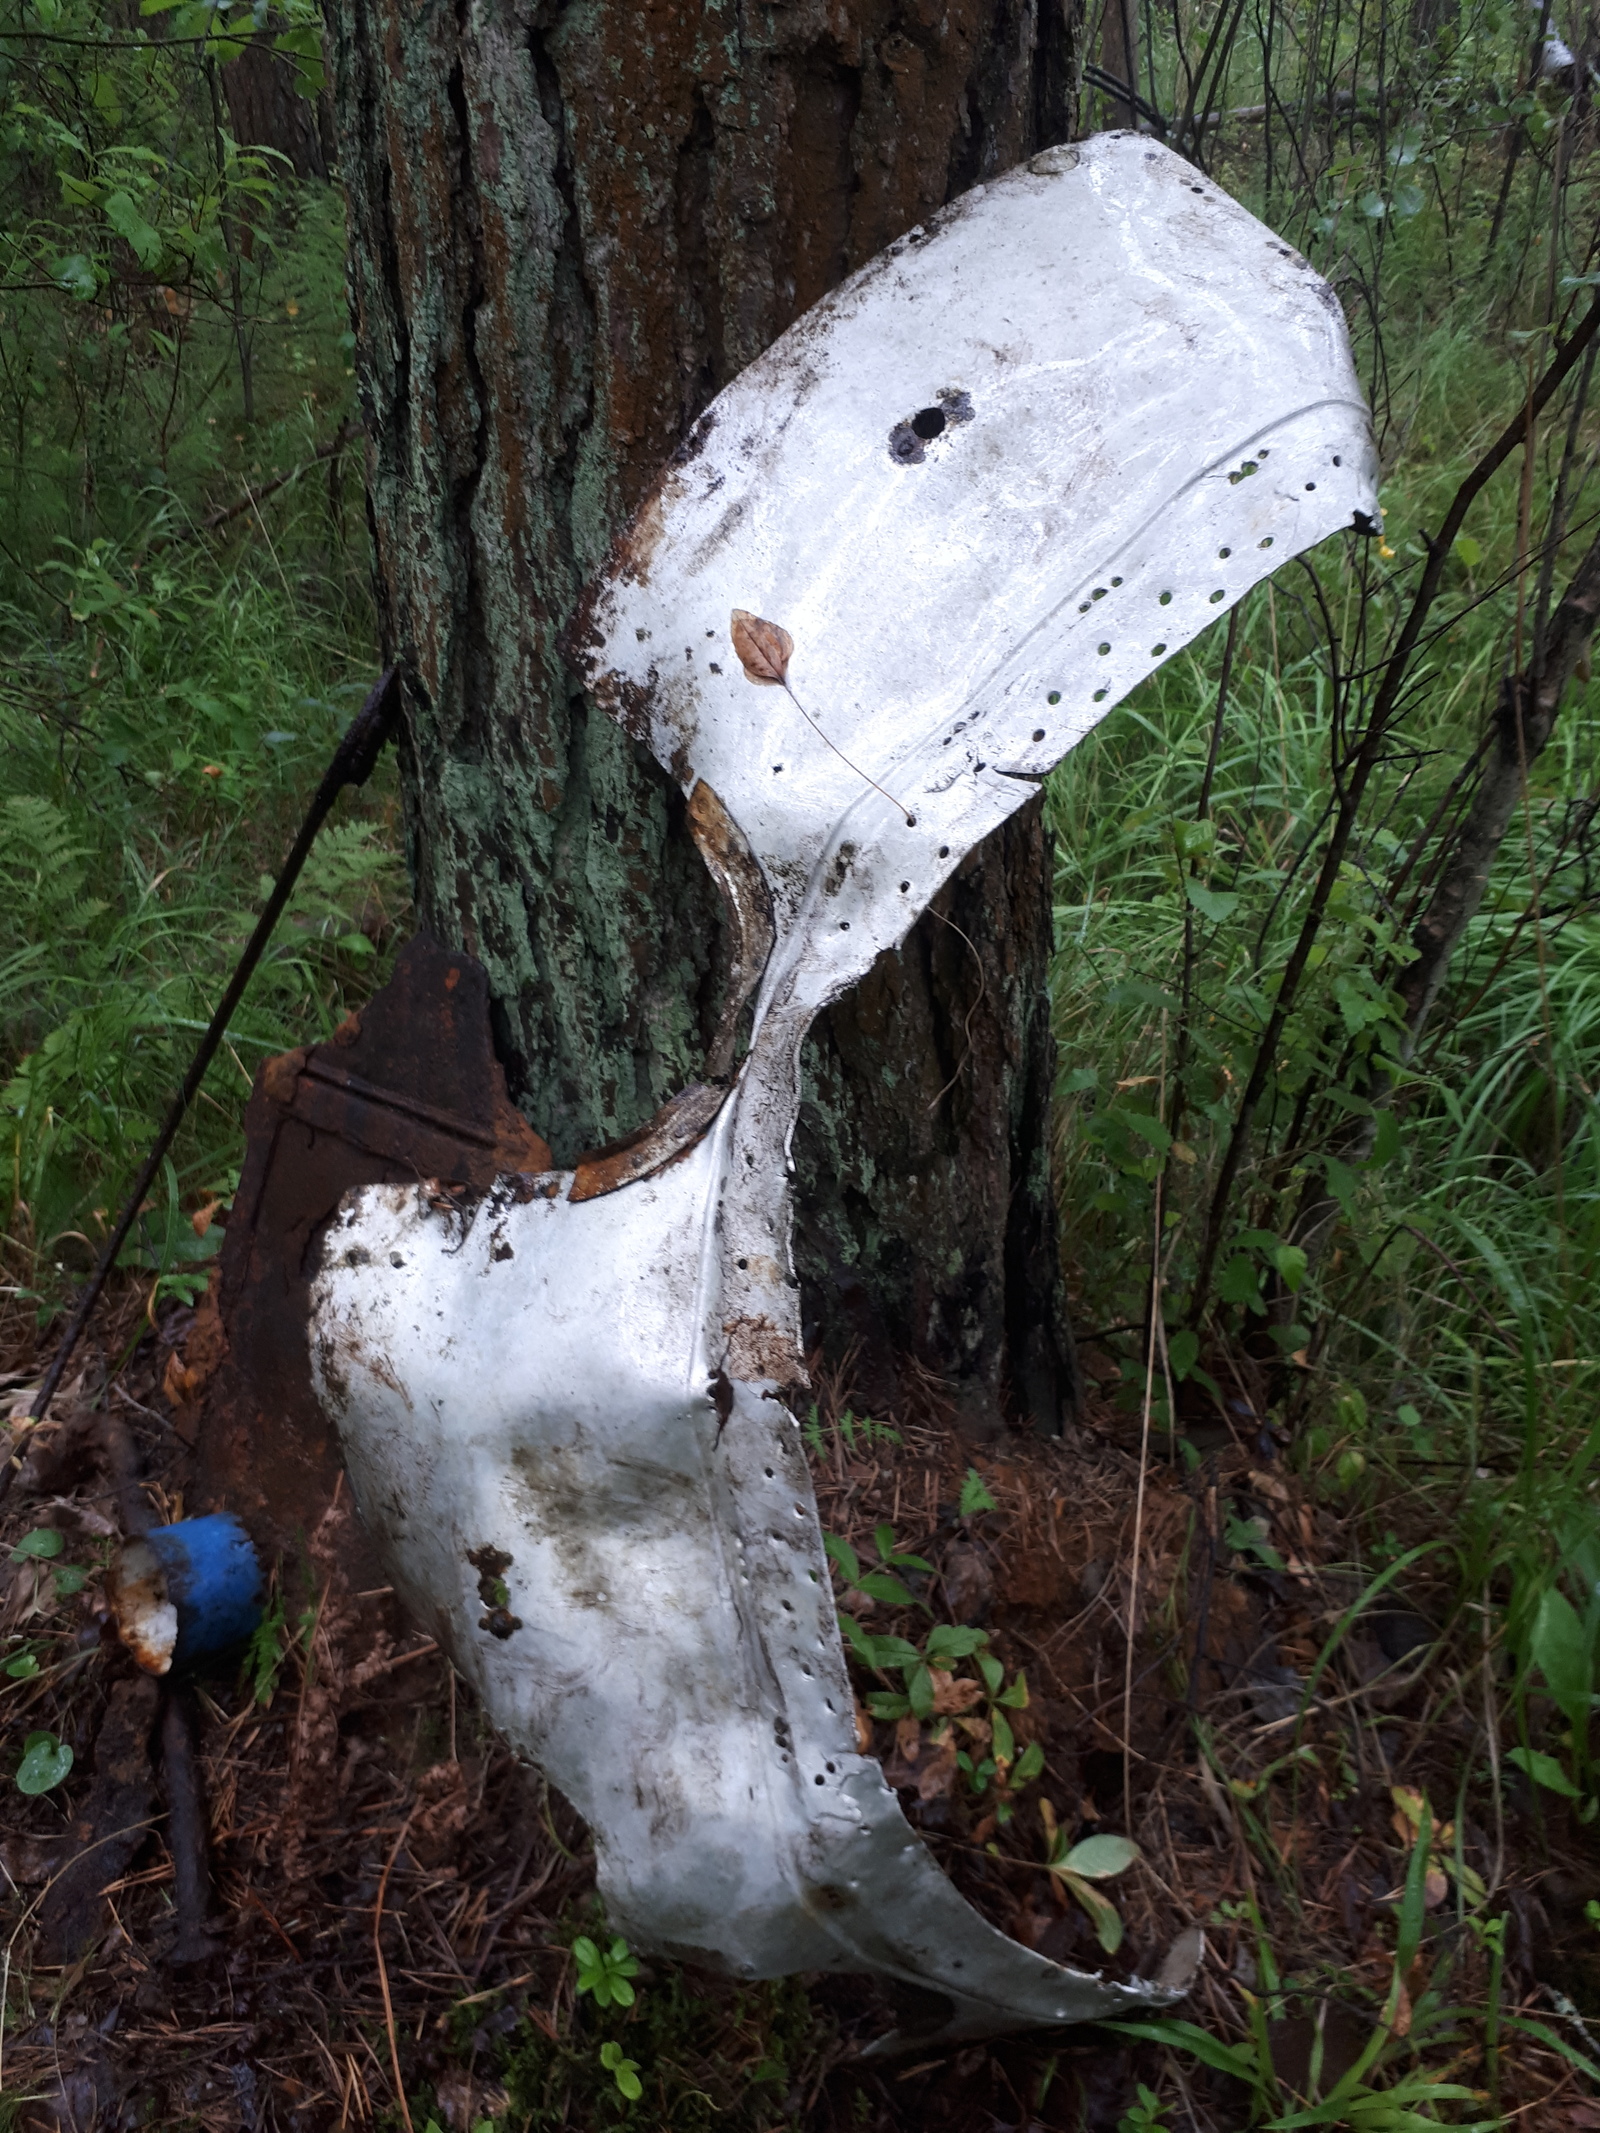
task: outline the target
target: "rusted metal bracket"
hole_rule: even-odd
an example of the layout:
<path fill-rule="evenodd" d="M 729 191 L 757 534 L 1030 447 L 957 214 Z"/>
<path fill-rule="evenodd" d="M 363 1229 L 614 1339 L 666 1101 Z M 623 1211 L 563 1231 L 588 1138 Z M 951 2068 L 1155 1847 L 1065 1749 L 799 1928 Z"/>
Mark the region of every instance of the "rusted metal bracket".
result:
<path fill-rule="evenodd" d="M 346 1194 L 380 1182 L 419 1185 L 445 1210 L 475 1201 L 502 1177 L 518 1178 L 528 1192 L 551 1167 L 550 1148 L 511 1105 L 490 1038 L 487 979 L 478 963 L 421 933 L 401 952 L 388 985 L 327 1043 L 269 1060 L 260 1071 L 246 1115 L 246 1157 L 223 1248 L 209 1334 L 217 1358 L 197 1427 L 202 1499 L 244 1515 L 260 1541 L 289 1546 L 332 1499 L 342 1458 L 311 1382 L 308 1325 L 310 1287 L 322 1234 Z"/>

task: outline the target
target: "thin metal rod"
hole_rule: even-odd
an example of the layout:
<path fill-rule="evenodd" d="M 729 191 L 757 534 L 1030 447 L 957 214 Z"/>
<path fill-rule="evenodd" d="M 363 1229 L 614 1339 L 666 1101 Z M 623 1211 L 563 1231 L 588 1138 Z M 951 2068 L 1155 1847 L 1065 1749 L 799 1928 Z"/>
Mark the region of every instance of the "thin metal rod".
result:
<path fill-rule="evenodd" d="M 220 1002 L 200 1042 L 156 1140 L 130 1190 L 69 1323 L 31 1409 L 29 1421 L 36 1424 L 45 1415 L 155 1177 L 198 1090 L 289 899 L 323 822 L 345 786 L 365 784 L 397 720 L 400 697 L 397 668 L 392 666 L 379 678 L 347 731 L 317 789 L 298 834 Z M 25 1430 L 0 1473 L 0 1503 L 4 1500 L 25 1455 Z"/>

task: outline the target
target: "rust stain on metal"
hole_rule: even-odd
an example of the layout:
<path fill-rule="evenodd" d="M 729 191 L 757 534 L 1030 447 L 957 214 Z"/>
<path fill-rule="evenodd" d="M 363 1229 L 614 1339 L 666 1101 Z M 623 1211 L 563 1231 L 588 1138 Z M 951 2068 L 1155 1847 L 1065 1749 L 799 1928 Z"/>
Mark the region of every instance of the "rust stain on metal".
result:
<path fill-rule="evenodd" d="M 803 1361 L 790 1334 L 766 1315 L 749 1315 L 724 1321 L 723 1329 L 727 1343 L 724 1367 L 733 1379 L 744 1381 L 769 1380 L 781 1386 L 798 1385 L 806 1383 Z"/>
<path fill-rule="evenodd" d="M 168 1594 L 165 1572 L 155 1552 L 144 1540 L 128 1543 L 117 1560 L 109 1582 L 109 1596 L 118 1636 L 143 1672 L 162 1677 L 170 1671 L 178 1632 L 177 1612 Z"/>
<path fill-rule="evenodd" d="M 669 1100 L 636 1135 L 579 1159 L 568 1198 L 574 1202 L 590 1200 L 615 1191 L 628 1184 L 654 1175 L 689 1152 L 699 1141 L 729 1096 L 728 1084 L 694 1083 Z"/>
<path fill-rule="evenodd" d="M 722 898 L 728 921 L 729 958 L 726 973 L 727 994 L 707 1059 L 707 1079 L 723 1080 L 731 1070 L 740 1020 L 766 968 L 774 940 L 771 900 L 765 877 L 744 834 L 707 781 L 697 781 L 689 797 L 687 811 L 692 834 Z"/>

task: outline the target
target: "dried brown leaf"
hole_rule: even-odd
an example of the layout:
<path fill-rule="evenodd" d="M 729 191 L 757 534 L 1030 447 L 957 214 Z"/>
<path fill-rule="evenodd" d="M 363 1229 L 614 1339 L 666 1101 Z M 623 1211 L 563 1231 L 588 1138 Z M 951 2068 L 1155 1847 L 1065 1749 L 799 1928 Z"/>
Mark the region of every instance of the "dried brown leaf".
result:
<path fill-rule="evenodd" d="M 749 681 L 762 685 L 785 685 L 794 639 L 780 625 L 743 610 L 735 609 L 732 614 L 730 634 L 733 648 Z"/>
<path fill-rule="evenodd" d="M 981 1683 L 936 1672 L 933 1678 L 934 1686 L 933 1710 L 936 1716 L 968 1713 L 983 1700 L 984 1690 Z"/>

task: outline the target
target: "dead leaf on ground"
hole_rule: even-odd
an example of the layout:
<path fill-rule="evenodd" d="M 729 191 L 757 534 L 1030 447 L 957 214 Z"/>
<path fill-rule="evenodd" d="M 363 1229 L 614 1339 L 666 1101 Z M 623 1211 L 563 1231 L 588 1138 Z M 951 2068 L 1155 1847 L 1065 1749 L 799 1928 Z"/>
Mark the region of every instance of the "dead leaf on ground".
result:
<path fill-rule="evenodd" d="M 733 648 L 749 681 L 762 685 L 785 685 L 794 639 L 780 625 L 741 609 L 735 609 L 732 614 L 730 633 Z"/>
<path fill-rule="evenodd" d="M 925 1739 L 915 1718 L 906 1718 L 897 1724 L 895 1752 L 884 1765 L 885 1780 L 896 1789 L 914 1789 L 923 1803 L 949 1794 L 954 1788 L 957 1770 L 955 1741 L 948 1733 L 940 1740 Z"/>
<path fill-rule="evenodd" d="M 993 1602 L 993 1582 L 987 1562 L 979 1549 L 967 1543 L 956 1543 L 947 1550 L 942 1563 L 941 1580 L 952 1620 L 958 1624 L 971 1625 L 982 1621 Z"/>
<path fill-rule="evenodd" d="M 486 2119 L 496 2120 L 509 2108 L 509 2099 L 503 2087 L 474 2077 L 469 2070 L 451 2068 L 439 2078 L 436 2091 L 441 2112 L 450 2133 L 471 2133 L 471 2128 Z"/>
<path fill-rule="evenodd" d="M 61 1848 L 61 1839 L 55 1836 L 24 1835 L 8 1837 L 0 1841 L 0 1866 L 10 1881 L 19 1886 L 36 1886 L 48 1880 L 55 1871 Z"/>
<path fill-rule="evenodd" d="M 933 1709 L 936 1716 L 958 1715 L 969 1712 L 983 1700 L 984 1688 L 979 1682 L 936 1672 L 933 1676 Z"/>
<path fill-rule="evenodd" d="M 422 1772 L 416 1781 L 415 1794 L 418 1805 L 412 1821 L 409 1839 L 410 1850 L 419 1865 L 443 1869 L 460 1842 L 471 1813 L 466 1773 L 458 1761 L 443 1761 Z"/>

